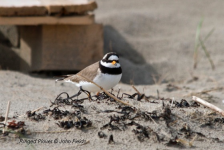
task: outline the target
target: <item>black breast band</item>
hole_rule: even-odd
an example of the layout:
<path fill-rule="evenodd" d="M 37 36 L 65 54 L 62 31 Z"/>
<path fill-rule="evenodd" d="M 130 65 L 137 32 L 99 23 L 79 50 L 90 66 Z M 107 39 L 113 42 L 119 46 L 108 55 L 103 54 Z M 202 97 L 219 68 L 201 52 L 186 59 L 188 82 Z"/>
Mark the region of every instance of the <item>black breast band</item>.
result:
<path fill-rule="evenodd" d="M 122 72 L 122 71 L 121 67 L 117 68 L 110 68 L 103 66 L 99 61 L 99 66 L 102 73 L 110 74 L 115 75 L 121 74 Z"/>

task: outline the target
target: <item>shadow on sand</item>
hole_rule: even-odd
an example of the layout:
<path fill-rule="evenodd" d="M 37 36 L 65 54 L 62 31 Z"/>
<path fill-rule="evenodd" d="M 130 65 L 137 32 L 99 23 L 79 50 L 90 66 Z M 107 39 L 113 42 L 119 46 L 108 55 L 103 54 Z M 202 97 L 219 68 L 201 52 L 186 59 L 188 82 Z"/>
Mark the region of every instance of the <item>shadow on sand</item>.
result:
<path fill-rule="evenodd" d="M 143 56 L 136 51 L 125 39 L 118 31 L 111 26 L 106 25 L 108 26 L 104 26 L 104 52 L 106 53 L 110 51 L 112 51 L 117 52 L 120 56 L 120 60 L 122 67 L 123 73 L 121 81 L 124 83 L 129 84 L 132 82 L 137 85 L 154 84 L 153 77 L 151 76 L 158 76 L 158 74 L 154 68 L 149 64 L 147 64 Z"/>

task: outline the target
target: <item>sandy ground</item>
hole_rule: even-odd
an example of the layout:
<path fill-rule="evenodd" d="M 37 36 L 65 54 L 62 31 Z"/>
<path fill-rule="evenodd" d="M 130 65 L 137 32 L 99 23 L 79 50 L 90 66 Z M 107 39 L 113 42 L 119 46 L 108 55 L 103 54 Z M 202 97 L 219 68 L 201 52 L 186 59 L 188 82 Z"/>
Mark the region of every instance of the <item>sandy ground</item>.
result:
<path fill-rule="evenodd" d="M 28 110 L 34 110 L 40 107 L 47 107 L 37 112 L 43 115 L 43 110 L 52 109 L 50 101 L 54 101 L 57 95 L 65 91 L 71 95 L 79 91 L 74 85 L 62 83 L 55 83 L 51 77 L 47 77 L 34 74 L 29 75 L 14 71 L 0 70 L 0 116 L 4 116 L 8 101 L 11 101 L 11 107 L 9 113 L 10 120 L 24 121 L 26 134 L 22 136 L 23 140 L 19 139 L 16 134 L 11 133 L 7 136 L 0 135 L 1 149 L 96 149 L 181 149 L 223 149 L 224 142 L 223 133 L 223 125 L 222 116 L 215 114 L 209 109 L 202 107 L 178 107 L 174 104 L 170 104 L 169 100 L 173 99 L 178 102 L 185 98 L 191 105 L 191 96 L 195 95 L 204 99 L 223 109 L 224 92 L 223 88 L 224 82 L 223 75 L 224 71 L 223 44 L 223 1 L 215 0 L 217 1 L 200 0 L 196 2 L 192 0 L 184 1 L 175 1 L 177 0 L 163 1 L 159 0 L 121 1 L 116 0 L 110 1 L 97 0 L 99 7 L 95 13 L 97 23 L 104 23 L 104 32 L 105 52 L 109 51 L 111 42 L 112 49 L 120 54 L 123 73 L 122 83 L 116 86 L 113 93 L 116 95 L 120 87 L 120 93 L 134 94 L 135 90 L 128 84 L 131 80 L 136 84 L 136 88 L 147 96 L 155 96 L 149 102 L 144 100 L 138 101 L 126 97 L 121 100 L 128 102 L 136 108 L 136 111 L 129 113 L 131 117 L 138 115 L 140 116 L 133 119 L 127 118 L 121 119 L 124 114 L 121 109 L 125 106 L 106 100 L 94 101 L 90 102 L 86 99 L 82 104 L 84 111 L 80 113 L 82 118 L 85 117 L 91 121 L 92 125 L 78 129 L 74 127 L 68 130 L 58 127 L 57 123 L 60 121 L 71 119 L 67 116 L 55 121 L 52 116 L 46 116 L 46 120 L 34 121 L 25 115 Z M 214 28 L 215 30 L 205 43 L 208 50 L 215 65 L 216 69 L 212 70 L 208 60 L 203 51 L 199 48 L 199 57 L 197 69 L 193 69 L 194 58 L 193 58 L 196 28 L 202 17 L 204 18 L 201 34 L 202 39 Z M 71 108 L 71 106 L 63 106 L 58 108 L 72 112 L 78 112 L 79 108 Z M 102 128 L 114 115 L 119 117 L 119 121 L 112 121 L 112 125 Z M 101 131 L 106 134 L 106 138 L 100 138 L 97 133 Z M 5 46 L 0 46 L 1 53 L 10 50 Z M 113 135 L 114 142 L 108 144 L 110 135 Z M 153 80 L 152 75 L 158 75 L 157 79 Z M 156 117 L 151 114 L 153 111 L 158 113 Z M 193 146 L 188 146 L 191 140 Z M 7 59 L 2 54 L 1 58 Z M 85 97 L 84 93 L 79 98 Z M 72 120 L 77 122 L 77 117 Z M 34 142 L 28 145 L 28 141 Z M 115 112 L 108 111 L 106 110 L 115 110 Z M 168 106 L 163 107 L 163 103 Z M 114 129 L 114 125 L 119 129 Z M 159 100 L 158 95 L 157 91 L 159 91 Z"/>
<path fill-rule="evenodd" d="M 165 80 L 170 80 L 181 81 L 190 77 L 192 75 L 203 74 L 208 76 L 211 75 L 221 78 L 222 71 L 222 67 L 224 64 L 223 57 L 223 20 L 218 17 L 224 16 L 224 12 L 222 11 L 223 1 L 216 0 L 212 2 L 208 0 L 195 2 L 194 0 L 184 1 L 171 0 L 167 1 L 156 0 L 124 1 L 113 0 L 113 1 L 106 2 L 98 0 L 99 7 L 96 11 L 96 21 L 104 24 L 105 51 L 109 51 L 111 49 L 119 53 L 123 57 L 122 61 L 126 66 L 123 70 L 127 72 L 121 81 L 127 83 L 134 79 L 135 84 L 149 84 L 154 83 L 150 77 L 152 74 L 166 76 Z M 202 17 L 204 20 L 201 31 L 201 38 L 204 39 L 207 34 L 214 28 L 214 32 L 204 44 L 210 53 L 216 67 L 216 71 L 210 70 L 211 67 L 202 49 L 200 49 L 198 66 L 196 70 L 193 69 L 194 62 L 193 58 L 196 29 Z"/>
<path fill-rule="evenodd" d="M 32 111 L 40 107 L 46 107 L 36 113 L 43 115 L 43 110 L 52 109 L 50 101 L 53 101 L 59 93 L 66 91 L 71 95 L 79 90 L 70 84 L 59 83 L 55 84 L 54 80 L 37 77 L 10 71 L 1 71 L 0 74 L 1 81 L 2 88 L 0 89 L 1 97 L 0 116 L 4 116 L 6 110 L 7 102 L 11 100 L 11 106 L 9 114 L 10 119 L 8 122 L 13 120 L 20 121 L 24 121 L 26 126 L 24 127 L 26 134 L 22 136 L 22 140 L 12 133 L 7 136 L 1 136 L 1 149 L 66 149 L 94 149 L 145 149 L 150 147 L 153 149 L 177 149 L 181 148 L 188 149 L 212 149 L 210 148 L 222 149 L 223 143 L 223 122 L 216 122 L 217 118 L 221 118 L 221 116 L 212 114 L 212 111 L 202 106 L 198 107 L 176 107 L 174 103 L 171 105 L 168 99 L 173 99 L 178 102 L 182 99 L 186 99 L 191 105 L 191 95 L 196 95 L 208 100 L 212 103 L 222 107 L 223 104 L 218 102 L 223 94 L 223 88 L 217 86 L 216 82 L 211 81 L 207 78 L 199 78 L 199 80 L 191 82 L 187 81 L 183 84 L 176 84 L 171 85 L 167 84 L 142 86 L 135 86 L 139 91 L 146 94 L 146 96 L 154 96 L 155 98 L 151 98 L 149 103 L 144 100 L 138 101 L 136 99 L 130 99 L 125 96 L 122 100 L 134 106 L 138 110 L 129 116 L 135 116 L 138 111 L 151 113 L 156 111 L 159 118 L 154 117 L 153 121 L 143 115 L 134 119 L 128 119 L 120 120 L 119 123 L 113 122 L 114 126 L 118 126 L 120 130 L 110 127 L 101 128 L 110 121 L 110 116 L 122 116 L 119 106 L 124 108 L 124 105 L 106 100 L 92 101 L 86 100 L 81 104 L 83 107 L 82 117 L 89 119 L 93 124 L 89 127 L 83 127 L 83 129 L 79 129 L 75 127 L 66 130 L 55 124 L 65 120 L 71 120 L 66 117 L 56 120 L 51 116 L 46 116 L 46 120 L 35 121 L 31 120 L 25 115 L 28 110 Z M 153 130 L 156 134 L 150 133 L 148 138 L 134 132 L 138 128 L 133 125 L 124 127 L 122 125 L 130 123 L 133 121 Z M 129 85 L 123 84 L 119 84 L 114 89 L 114 94 L 117 95 L 118 89 L 121 89 L 120 93 L 124 93 L 133 94 L 137 92 Z M 164 112 L 163 103 L 169 107 L 171 111 L 170 120 L 161 115 Z M 61 110 L 67 110 L 71 112 L 78 111 L 70 106 L 63 105 L 58 108 Z M 175 141 L 176 137 L 185 141 L 181 144 L 172 144 L 171 140 Z M 108 136 L 104 138 L 99 138 L 97 133 L 101 131 Z M 110 134 L 113 135 L 114 143 L 108 144 Z M 195 137 L 192 148 L 187 144 Z M 36 143 L 29 144 L 24 141 L 36 141 Z M 190 129 L 187 131 L 182 128 L 186 126 Z M 159 91 L 160 100 L 157 100 L 158 95 L 157 90 Z M 86 97 L 83 93 L 79 99 Z M 143 140 L 139 140 L 138 136 L 143 137 Z M 208 90 L 212 90 L 202 93 L 203 90 Z M 111 112 L 107 110 L 112 110 L 118 112 Z M 57 138 L 58 143 L 54 143 Z M 59 142 L 64 140 L 64 144 Z M 166 119 L 169 125 L 166 125 Z M 190 134 L 189 137 L 185 135 Z M 43 143 L 47 141 L 49 143 Z"/>

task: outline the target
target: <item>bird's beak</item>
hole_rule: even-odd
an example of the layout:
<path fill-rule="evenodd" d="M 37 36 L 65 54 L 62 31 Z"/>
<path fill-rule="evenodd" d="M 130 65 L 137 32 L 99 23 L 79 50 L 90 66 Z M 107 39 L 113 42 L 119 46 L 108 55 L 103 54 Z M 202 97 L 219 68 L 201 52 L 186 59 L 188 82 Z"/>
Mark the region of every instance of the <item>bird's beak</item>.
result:
<path fill-rule="evenodd" d="M 115 65 L 116 63 L 116 61 L 112 61 L 112 64 Z"/>

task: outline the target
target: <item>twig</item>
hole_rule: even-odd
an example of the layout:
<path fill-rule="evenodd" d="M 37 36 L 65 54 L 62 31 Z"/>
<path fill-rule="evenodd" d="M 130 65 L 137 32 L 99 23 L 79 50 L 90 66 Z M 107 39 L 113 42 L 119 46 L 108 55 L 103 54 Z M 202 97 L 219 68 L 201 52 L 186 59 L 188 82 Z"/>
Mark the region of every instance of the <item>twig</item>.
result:
<path fill-rule="evenodd" d="M 100 86 L 91 80 L 79 74 L 76 74 L 79 76 L 83 78 L 89 82 L 91 82 L 92 83 L 98 87 L 103 91 L 109 96 L 115 100 L 123 104 L 130 106 L 132 106 L 132 105 L 124 102 L 120 100 L 111 94 Z"/>
<path fill-rule="evenodd" d="M 193 136 L 193 139 L 189 142 L 189 146 L 192 147 L 193 145 L 193 143 L 197 137 L 197 133 L 194 138 Z"/>
<path fill-rule="evenodd" d="M 5 133 L 6 121 L 7 123 L 9 111 L 11 102 L 9 101 L 8 100 L 7 111 L 6 109 L 5 119 L 4 123 L 5 125 L 3 129 L 3 135 Z"/>
<path fill-rule="evenodd" d="M 157 98 L 159 101 L 160 97 L 159 90 L 157 88 Z"/>
<path fill-rule="evenodd" d="M 216 106 L 206 101 L 195 96 L 192 96 L 192 100 L 193 100 L 211 109 L 219 113 L 223 116 L 224 116 L 224 111 Z"/>
<path fill-rule="evenodd" d="M 206 48 L 203 41 L 199 38 L 199 39 L 201 46 L 205 53 L 210 63 L 213 70 L 215 69 L 215 66 L 211 58 L 209 53 Z"/>
<path fill-rule="evenodd" d="M 31 114 L 32 114 L 37 111 L 38 111 L 42 109 L 47 107 L 43 106 L 41 107 L 40 107 L 32 111 L 31 110 Z M 18 117 L 22 117 L 26 115 L 27 114 L 24 114 L 20 116 Z"/>
<path fill-rule="evenodd" d="M 174 98 L 173 96 L 171 104 L 171 109 L 172 107 L 174 102 Z"/>
<path fill-rule="evenodd" d="M 215 29 L 214 28 L 211 30 L 210 31 L 204 39 L 203 42 L 205 42 L 214 31 Z"/>
<path fill-rule="evenodd" d="M 149 115 L 149 118 L 157 125 L 158 125 L 154 119 Z"/>
<path fill-rule="evenodd" d="M 132 87 L 139 95 L 140 97 L 142 95 L 133 84 Z M 144 94 L 144 97 L 145 101 L 149 101 L 146 97 Z"/>
<path fill-rule="evenodd" d="M 132 88 L 140 95 L 142 94 L 136 89 L 134 85 L 132 85 Z"/>
<path fill-rule="evenodd" d="M 204 44 L 204 43 L 210 36 L 214 31 L 214 28 L 209 32 L 203 40 L 200 37 L 200 33 L 203 21 L 203 18 L 202 18 L 198 25 L 196 33 L 195 41 L 194 56 L 194 69 L 196 69 L 197 65 L 198 49 L 201 47 L 204 51 L 210 63 L 213 70 L 215 69 L 215 66 Z"/>
<path fill-rule="evenodd" d="M 198 49 L 200 46 L 199 41 L 200 33 L 203 21 L 203 18 L 202 18 L 199 23 L 197 27 L 195 39 L 195 43 L 194 54 L 194 69 L 198 68 L 197 67 L 198 58 L 197 60 L 198 57 Z"/>
<path fill-rule="evenodd" d="M 176 142 L 180 143 L 186 146 L 187 146 L 189 145 L 188 141 L 187 141 L 183 139 L 178 138 L 177 140 L 176 138 Z"/>
<path fill-rule="evenodd" d="M 41 107 L 40 107 L 32 111 L 31 114 L 44 108 L 47 108 L 43 106 Z"/>

